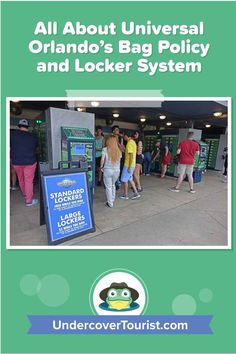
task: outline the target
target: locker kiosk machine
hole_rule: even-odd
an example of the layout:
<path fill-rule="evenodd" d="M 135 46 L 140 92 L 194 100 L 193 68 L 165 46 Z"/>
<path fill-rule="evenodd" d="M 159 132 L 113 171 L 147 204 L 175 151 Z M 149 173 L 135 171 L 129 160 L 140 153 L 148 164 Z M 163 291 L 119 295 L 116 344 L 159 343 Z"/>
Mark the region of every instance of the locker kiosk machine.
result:
<path fill-rule="evenodd" d="M 79 163 L 79 168 L 88 168 L 88 177 L 92 193 L 95 185 L 95 138 L 87 128 L 61 127 L 61 161 L 69 161 Z M 75 164 L 75 167 L 78 167 L 78 164 Z"/>
<path fill-rule="evenodd" d="M 202 171 L 203 173 L 206 170 L 207 166 L 208 148 L 208 144 L 202 141 L 197 141 L 199 145 L 200 153 L 198 157 L 196 154 L 194 166 L 194 170 L 197 169 Z"/>
<path fill-rule="evenodd" d="M 217 157 L 219 144 L 219 139 L 217 138 L 208 138 L 204 141 L 208 144 L 209 150 L 207 161 L 207 168 L 210 169 L 215 169 Z"/>

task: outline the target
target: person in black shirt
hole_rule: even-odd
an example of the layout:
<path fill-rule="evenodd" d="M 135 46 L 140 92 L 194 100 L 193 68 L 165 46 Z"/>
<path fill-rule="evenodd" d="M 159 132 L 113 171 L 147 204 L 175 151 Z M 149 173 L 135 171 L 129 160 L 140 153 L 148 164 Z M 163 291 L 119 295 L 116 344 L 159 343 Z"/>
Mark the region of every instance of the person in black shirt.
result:
<path fill-rule="evenodd" d="M 224 161 L 224 167 L 223 178 L 223 182 L 227 183 L 225 182 L 227 182 L 228 162 L 228 149 L 226 146 L 224 149 L 224 153 L 223 157 Z"/>
<path fill-rule="evenodd" d="M 33 198 L 33 183 L 35 171 L 37 164 L 37 155 L 38 141 L 37 137 L 29 132 L 29 122 L 25 119 L 21 119 L 18 124 L 19 130 L 11 131 L 10 138 L 10 144 L 11 152 L 12 164 L 16 172 L 18 179 L 20 188 L 25 198 L 26 206 L 29 207 L 38 204 L 38 200 Z"/>

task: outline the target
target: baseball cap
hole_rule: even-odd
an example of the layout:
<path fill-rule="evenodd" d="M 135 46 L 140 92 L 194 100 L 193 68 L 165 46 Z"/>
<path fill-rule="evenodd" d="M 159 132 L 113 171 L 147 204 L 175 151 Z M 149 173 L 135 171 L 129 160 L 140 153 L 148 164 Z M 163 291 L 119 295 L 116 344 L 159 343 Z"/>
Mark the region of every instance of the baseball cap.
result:
<path fill-rule="evenodd" d="M 18 124 L 18 126 L 23 126 L 28 127 L 29 125 L 28 120 L 24 119 L 21 119 Z"/>

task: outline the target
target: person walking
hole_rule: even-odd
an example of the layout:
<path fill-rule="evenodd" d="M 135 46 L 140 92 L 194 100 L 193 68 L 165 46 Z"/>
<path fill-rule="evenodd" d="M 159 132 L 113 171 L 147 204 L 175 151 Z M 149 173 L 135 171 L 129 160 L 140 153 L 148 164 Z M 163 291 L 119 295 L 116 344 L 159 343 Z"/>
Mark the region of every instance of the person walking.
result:
<path fill-rule="evenodd" d="M 136 163 L 136 157 L 137 147 L 135 142 L 132 137 L 132 133 L 125 133 L 124 136 L 124 140 L 127 142 L 125 150 L 125 159 L 124 166 L 122 171 L 121 180 L 123 184 L 124 192 L 124 194 L 119 198 L 126 200 L 130 199 L 129 198 L 128 193 L 128 183 L 130 182 L 132 188 L 134 193 L 131 199 L 136 199 L 140 198 L 140 194 L 138 193 L 137 189 L 133 180 L 133 175 Z"/>
<path fill-rule="evenodd" d="M 96 158 L 96 170 L 98 178 L 97 182 L 97 186 L 101 186 L 102 175 L 102 171 L 100 169 L 100 165 L 102 153 L 102 149 L 104 148 L 105 144 L 105 140 L 103 135 L 103 131 L 101 126 L 97 126 L 96 131 L 96 137 L 95 144 L 96 150 L 95 154 Z"/>
<path fill-rule="evenodd" d="M 223 178 L 222 182 L 227 183 L 228 167 L 228 149 L 226 146 L 224 149 L 224 156 L 223 154 L 224 162 L 224 167 Z"/>
<path fill-rule="evenodd" d="M 120 165 L 121 153 L 120 149 L 118 145 L 117 138 L 113 135 L 107 139 L 105 148 L 103 148 L 102 152 L 100 168 L 103 173 L 103 179 L 105 187 L 106 193 L 107 203 L 106 201 L 106 206 L 112 208 L 114 204 L 116 193 L 116 186 L 115 184 L 119 176 L 120 172 Z"/>
<path fill-rule="evenodd" d="M 156 174 L 158 175 L 159 171 L 160 156 L 161 150 L 161 142 L 162 141 L 158 140 L 155 145 L 154 150 L 152 152 L 152 162 L 154 162 L 155 166 L 155 168 L 154 169 Z"/>
<path fill-rule="evenodd" d="M 175 187 L 168 189 L 173 192 L 178 192 L 184 178 L 185 174 L 187 175 L 190 188 L 189 192 L 191 193 L 195 193 L 195 191 L 193 185 L 193 175 L 194 159 L 195 155 L 199 155 L 200 151 L 199 150 L 199 144 L 195 141 L 194 140 L 194 133 L 192 132 L 188 132 L 187 137 L 187 139 L 182 141 L 179 145 L 177 151 L 177 155 L 180 155 L 179 159 L 180 158 L 178 166 L 178 170 L 179 174 L 176 185 Z"/>
<path fill-rule="evenodd" d="M 29 122 L 25 119 L 21 119 L 18 124 L 19 130 L 11 131 L 10 136 L 10 145 L 11 151 L 12 165 L 17 175 L 19 183 L 20 188 L 25 198 L 26 206 L 30 207 L 38 204 L 38 199 L 33 199 L 33 182 L 36 168 L 37 164 L 37 155 L 38 141 L 37 137 L 33 134 L 29 132 Z"/>
<path fill-rule="evenodd" d="M 141 177 L 142 171 L 143 157 L 142 153 L 143 149 L 143 142 L 141 138 L 140 133 L 139 131 L 136 131 L 134 135 L 134 140 L 135 140 L 137 145 L 136 164 L 134 172 L 134 179 L 136 187 L 138 192 L 142 192 L 143 190 L 143 188 L 141 186 Z"/>
<path fill-rule="evenodd" d="M 151 173 L 152 159 L 151 151 L 147 149 L 145 149 L 145 151 L 143 153 L 144 157 L 143 166 L 143 174 L 147 176 L 150 176 Z"/>
<path fill-rule="evenodd" d="M 163 178 L 165 177 L 167 170 L 167 168 L 170 163 L 172 157 L 171 154 L 170 149 L 168 144 L 165 144 L 162 150 L 163 154 L 162 160 L 161 171 L 161 176 L 159 177 Z"/>

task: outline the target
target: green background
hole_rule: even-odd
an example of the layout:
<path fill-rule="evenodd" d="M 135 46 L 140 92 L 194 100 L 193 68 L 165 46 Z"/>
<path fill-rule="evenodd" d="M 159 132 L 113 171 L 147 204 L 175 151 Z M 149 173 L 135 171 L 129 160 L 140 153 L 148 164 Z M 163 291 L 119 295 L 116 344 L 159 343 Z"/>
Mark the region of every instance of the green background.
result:
<path fill-rule="evenodd" d="M 3 353 L 85 353 L 100 352 L 108 353 L 147 352 L 194 352 L 236 352 L 235 333 L 236 303 L 235 270 L 236 250 L 72 250 L 5 250 L 5 189 L 6 181 L 3 172 L 2 179 L 2 260 L 3 264 L 2 279 L 2 303 L 3 325 L 2 331 Z M 124 89 L 157 90 L 162 89 L 165 96 L 194 97 L 221 97 L 231 96 L 234 109 L 235 83 L 235 22 L 236 4 L 231 2 L 74 2 L 11 2 L 2 4 L 2 118 L 1 122 L 2 152 L 2 166 L 5 166 L 6 147 L 5 128 L 5 97 L 10 96 L 58 96 L 65 97 L 67 89 L 90 90 L 120 90 Z M 28 53 L 28 42 L 34 38 L 33 31 L 37 21 L 57 20 L 60 24 L 68 20 L 99 24 L 134 20 L 138 23 L 145 23 L 147 19 L 159 24 L 194 23 L 205 22 L 205 36 L 193 39 L 211 43 L 211 49 L 207 57 L 202 59 L 203 71 L 195 74 L 173 73 L 158 74 L 152 77 L 134 71 L 129 74 L 105 74 L 97 73 L 80 75 L 73 72 L 66 74 L 60 73 L 40 74 L 35 71 L 36 60 L 43 60 L 43 56 L 36 56 Z M 197 314 L 215 316 L 212 323 L 213 335 L 193 335 L 159 336 L 155 335 L 123 336 L 67 336 L 27 335 L 29 324 L 26 316 L 30 314 L 91 314 L 89 303 L 89 291 L 93 282 L 102 273 L 113 268 L 126 268 L 138 274 L 145 282 L 149 291 L 149 304 L 146 314 L 172 314 L 171 303 L 178 294 L 187 293 L 193 296 L 197 301 Z M 61 307 L 47 307 L 36 296 L 28 297 L 20 291 L 20 281 L 25 274 L 34 274 L 41 278 L 49 274 L 58 274 L 66 279 L 70 287 L 70 297 Z M 203 303 L 198 298 L 199 289 L 210 288 L 214 295 L 211 303 Z M 167 59 L 186 60 L 198 60 L 197 56 L 162 56 L 162 61 Z M 138 58 L 128 54 L 127 59 L 134 61 Z M 86 55 L 86 61 L 94 60 L 94 56 Z M 108 39 L 114 43 L 119 37 L 113 37 Z M 55 55 L 51 58 L 58 60 L 64 57 Z M 103 55 L 97 55 L 95 60 L 102 59 Z M 119 55 L 113 57 L 120 61 Z M 235 128 L 233 123 L 233 137 Z"/>

